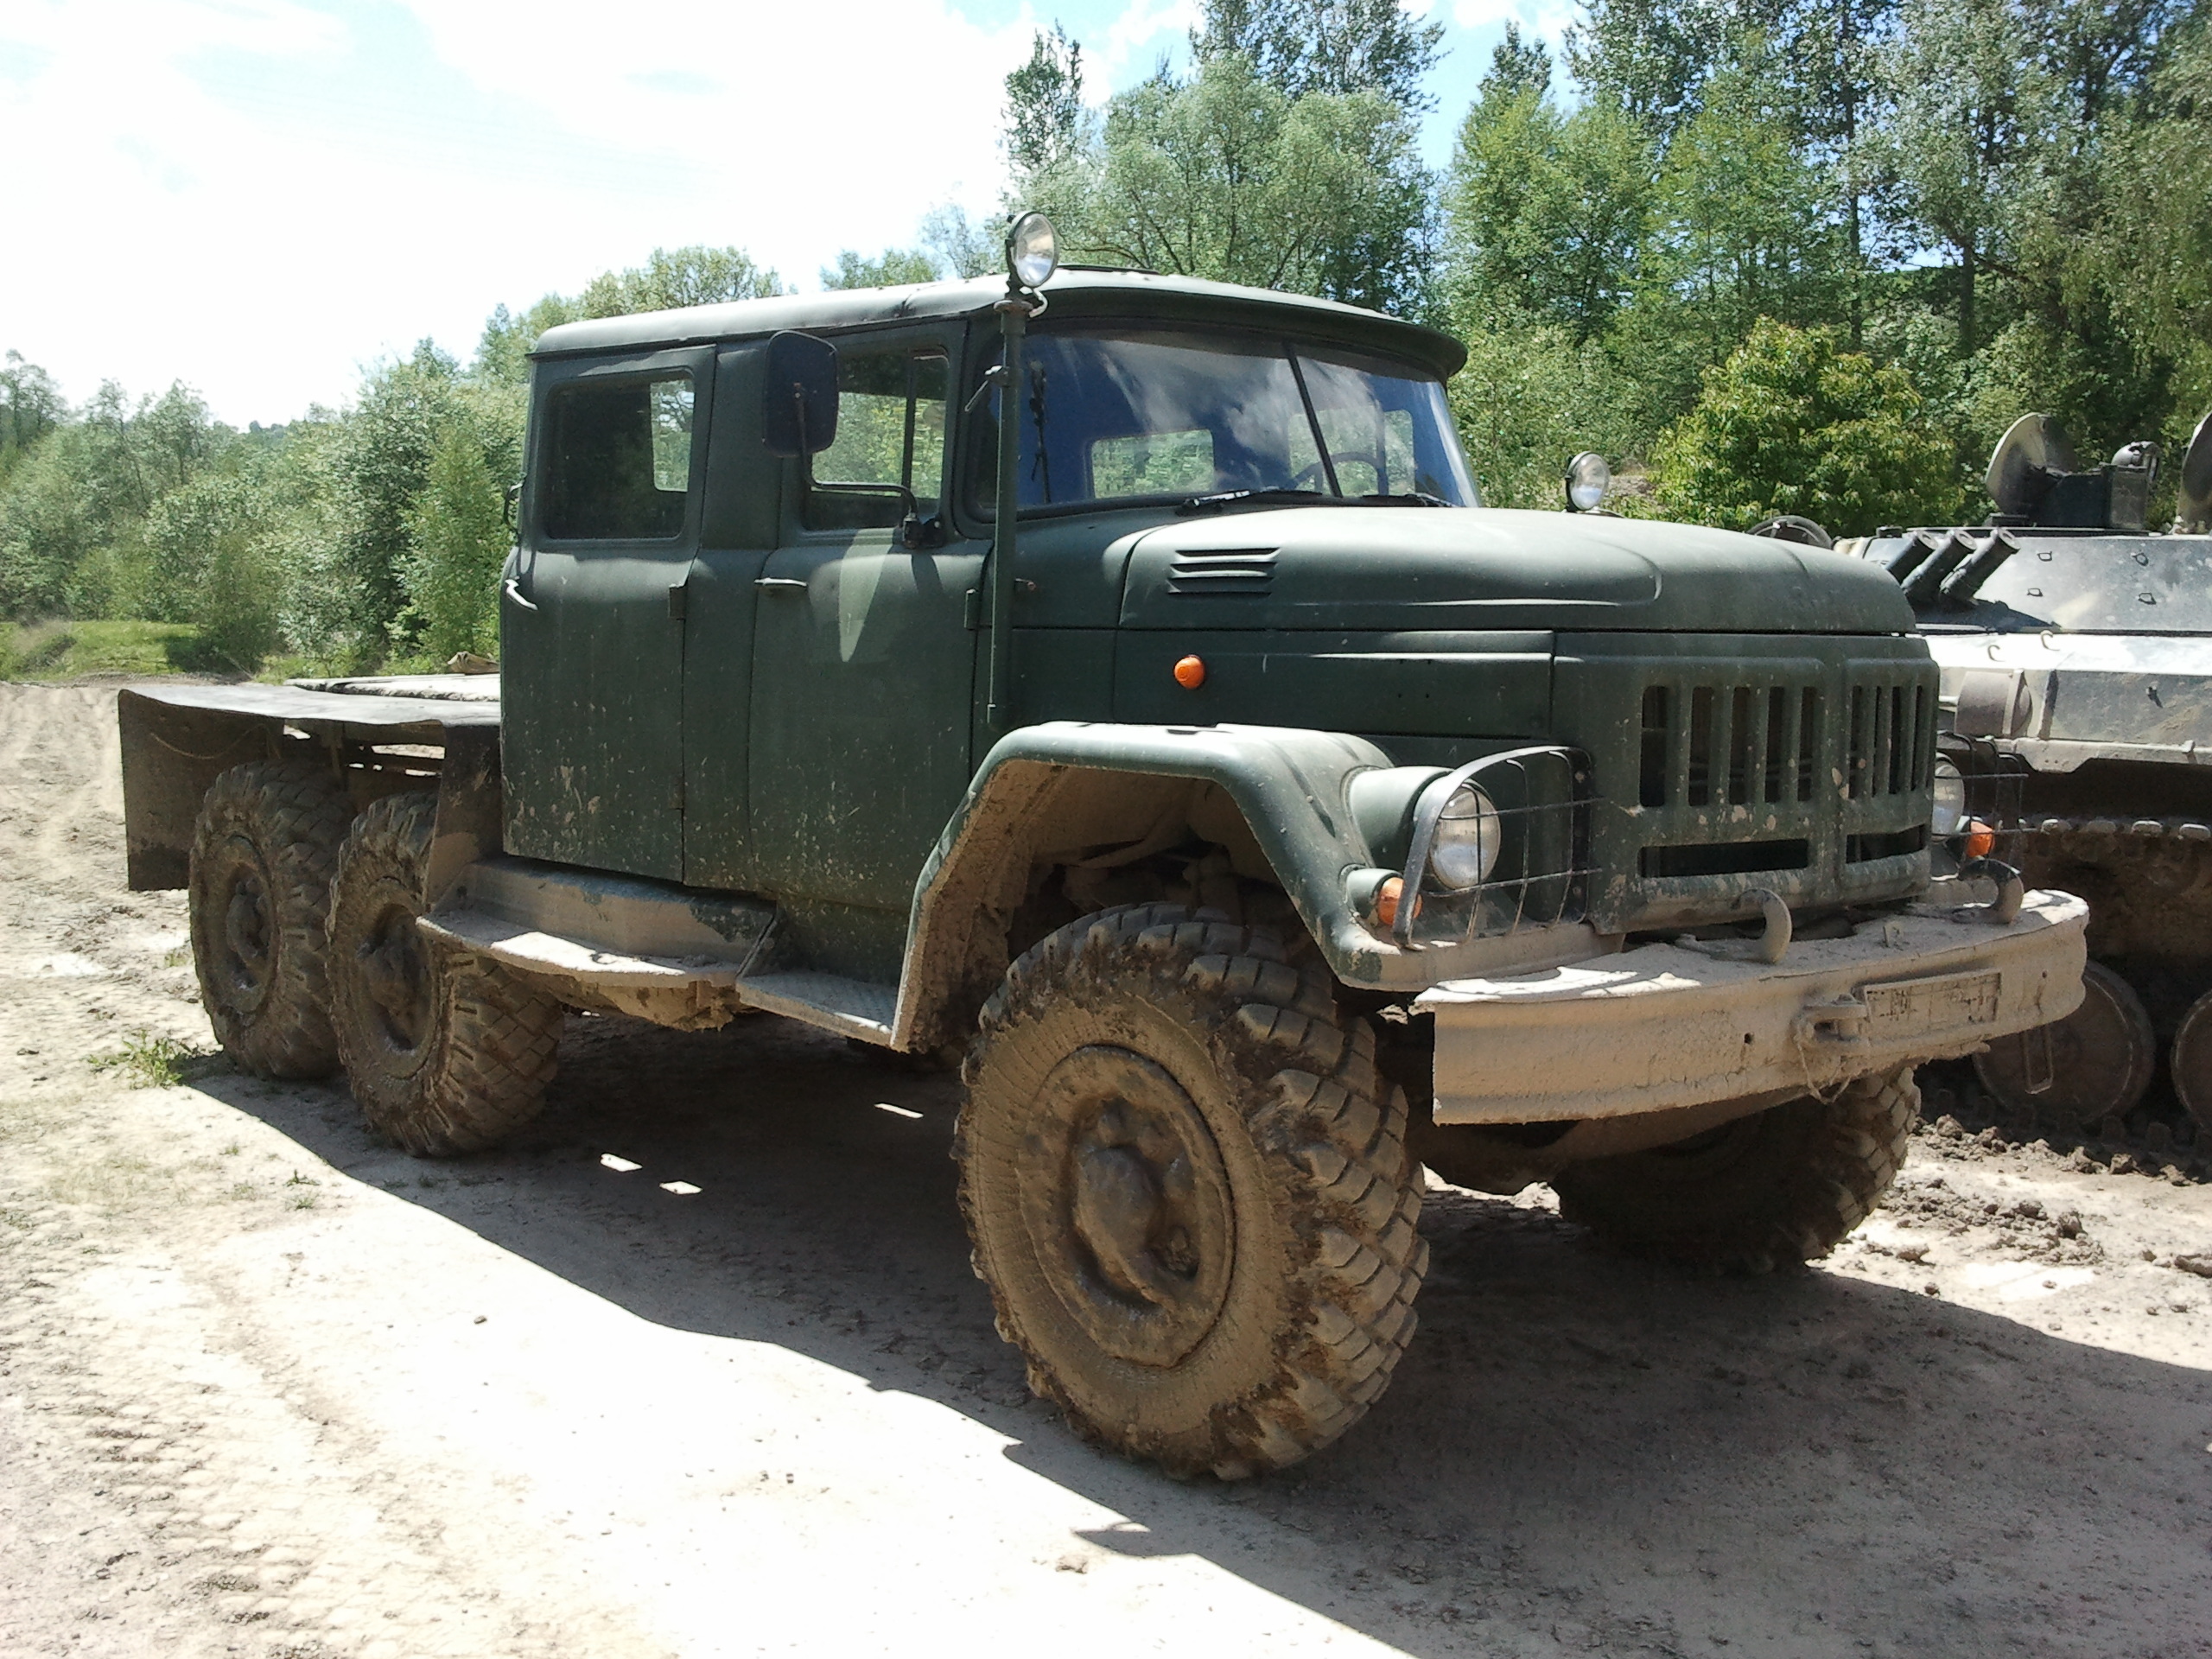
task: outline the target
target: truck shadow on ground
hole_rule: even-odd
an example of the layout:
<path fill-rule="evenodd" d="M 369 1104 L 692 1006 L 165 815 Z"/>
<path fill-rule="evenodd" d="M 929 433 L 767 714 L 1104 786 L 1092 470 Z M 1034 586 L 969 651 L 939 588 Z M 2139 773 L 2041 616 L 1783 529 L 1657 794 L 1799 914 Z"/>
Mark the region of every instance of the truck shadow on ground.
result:
<path fill-rule="evenodd" d="M 505 1150 L 444 1164 L 413 1161 L 369 1138 L 341 1086 L 277 1090 L 226 1077 L 198 1086 L 294 1138 L 354 1178 L 404 1197 L 645 1319 L 693 1332 L 782 1344 L 888 1389 L 937 1400 L 1010 1437 L 1007 1457 L 1128 1518 L 1086 1536 L 1100 1548 L 1135 1555 L 1192 1555 L 1408 1652 L 1704 1653 L 2200 1652 L 2212 1618 L 2204 1525 L 2212 1378 L 1833 1273 L 1708 1281 L 1605 1255 L 1555 1215 L 1448 1191 L 1433 1195 L 1424 1226 L 1435 1252 L 1417 1340 L 1389 1395 L 1345 1441 L 1286 1474 L 1234 1486 L 1173 1483 L 1082 1446 L 1027 1391 L 969 1268 L 948 1151 L 958 1085 L 772 1019 L 687 1036 L 615 1020 L 572 1019 L 548 1111 Z"/>

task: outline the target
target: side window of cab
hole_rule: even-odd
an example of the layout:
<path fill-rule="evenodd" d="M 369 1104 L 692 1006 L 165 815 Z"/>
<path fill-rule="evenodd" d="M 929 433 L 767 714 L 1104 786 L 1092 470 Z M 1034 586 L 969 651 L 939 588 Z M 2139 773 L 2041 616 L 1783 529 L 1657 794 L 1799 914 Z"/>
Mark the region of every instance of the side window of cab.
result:
<path fill-rule="evenodd" d="M 680 371 L 632 378 L 576 380 L 554 388 L 543 406 L 547 433 L 541 455 L 547 472 L 541 521 L 546 538 L 561 541 L 637 541 L 675 538 L 683 533 L 692 474 L 695 395 L 690 373 Z"/>
<path fill-rule="evenodd" d="M 872 347 L 854 342 L 838 346 L 838 423 L 836 442 L 813 460 L 801 521 L 808 530 L 853 530 L 897 526 L 911 512 L 926 522 L 939 512 L 944 477 L 949 363 L 941 346 L 903 345 Z"/>

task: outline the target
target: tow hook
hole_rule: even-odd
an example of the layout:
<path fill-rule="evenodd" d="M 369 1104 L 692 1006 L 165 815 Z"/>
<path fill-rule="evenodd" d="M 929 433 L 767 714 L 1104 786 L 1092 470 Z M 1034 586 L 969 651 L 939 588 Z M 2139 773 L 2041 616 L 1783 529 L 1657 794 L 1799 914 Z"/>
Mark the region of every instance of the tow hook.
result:
<path fill-rule="evenodd" d="M 1685 937 L 1675 943 L 1717 959 L 1759 961 L 1770 964 L 1780 963 L 1793 938 L 1793 922 L 1786 902 L 1771 889 L 1751 888 L 1744 898 L 1758 905 L 1764 919 L 1764 933 L 1756 941 L 1701 941 Z"/>
<path fill-rule="evenodd" d="M 2018 919 L 2024 901 L 2024 882 L 2019 869 L 1990 856 L 1970 859 L 1959 868 L 1958 880 L 1987 879 L 1998 887 L 1995 899 L 1990 904 L 1963 906 L 1958 913 L 1961 919 L 1974 918 L 2000 926 L 2009 925 Z"/>

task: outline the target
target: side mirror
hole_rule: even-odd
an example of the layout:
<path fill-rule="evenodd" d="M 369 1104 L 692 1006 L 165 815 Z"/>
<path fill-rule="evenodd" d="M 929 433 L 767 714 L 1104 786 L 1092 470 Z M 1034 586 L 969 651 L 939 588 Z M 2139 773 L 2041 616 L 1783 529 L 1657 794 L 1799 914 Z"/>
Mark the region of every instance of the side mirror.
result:
<path fill-rule="evenodd" d="M 785 331 L 773 335 L 768 342 L 762 442 L 771 455 L 787 459 L 810 456 L 827 450 L 835 441 L 838 419 L 837 351 L 830 343 L 804 333 Z"/>

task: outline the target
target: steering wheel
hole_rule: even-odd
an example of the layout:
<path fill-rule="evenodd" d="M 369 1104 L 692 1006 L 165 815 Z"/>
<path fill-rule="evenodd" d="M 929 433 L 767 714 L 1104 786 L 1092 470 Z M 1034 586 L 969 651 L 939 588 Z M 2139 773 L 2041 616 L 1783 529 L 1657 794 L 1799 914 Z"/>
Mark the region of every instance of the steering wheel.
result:
<path fill-rule="evenodd" d="M 1318 489 L 1322 482 L 1322 462 L 1318 460 L 1296 474 L 1286 487 L 1294 490 L 1304 489 Z M 1375 465 L 1375 457 L 1370 452 L 1329 452 L 1327 459 L 1332 467 L 1339 462 L 1359 464 L 1373 468 Z"/>

